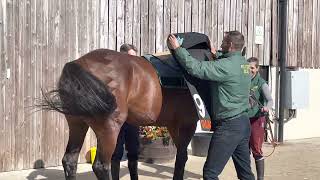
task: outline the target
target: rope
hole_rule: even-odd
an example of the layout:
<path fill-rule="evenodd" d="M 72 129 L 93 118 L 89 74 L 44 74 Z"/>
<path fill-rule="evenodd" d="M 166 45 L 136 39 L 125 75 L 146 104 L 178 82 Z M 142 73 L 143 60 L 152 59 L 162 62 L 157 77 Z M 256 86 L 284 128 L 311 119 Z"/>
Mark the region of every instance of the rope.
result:
<path fill-rule="evenodd" d="M 276 147 L 278 144 L 274 139 L 273 133 L 272 129 L 271 124 L 272 121 L 270 120 L 268 116 L 266 116 L 266 127 L 267 125 L 266 129 L 270 131 L 270 135 L 267 135 L 267 137 L 273 147 L 273 149 L 271 153 L 267 155 L 263 155 L 264 158 L 267 158 L 271 156 L 275 151 Z"/>
<path fill-rule="evenodd" d="M 272 122 L 274 121 L 270 120 L 268 112 L 264 112 L 264 116 L 266 117 L 266 130 L 270 132 L 270 136 L 268 134 L 267 136 L 270 142 L 273 147 L 273 149 L 271 153 L 267 155 L 263 155 L 264 158 L 270 157 L 275 151 L 275 149 L 278 144 L 275 140 L 274 137 L 271 125 L 271 123 L 274 123 Z M 250 97 L 257 103 L 260 109 L 264 106 L 257 100 L 257 99 L 252 92 L 251 94 L 250 92 Z M 271 110 L 271 114 L 274 118 L 274 112 L 273 115 Z M 271 138 L 269 137 L 271 136 Z"/>

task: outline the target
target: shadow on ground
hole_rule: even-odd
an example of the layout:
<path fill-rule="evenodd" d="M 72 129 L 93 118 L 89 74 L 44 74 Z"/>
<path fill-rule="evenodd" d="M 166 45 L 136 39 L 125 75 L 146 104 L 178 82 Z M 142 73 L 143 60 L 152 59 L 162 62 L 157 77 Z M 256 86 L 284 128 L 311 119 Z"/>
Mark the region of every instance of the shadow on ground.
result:
<path fill-rule="evenodd" d="M 139 169 L 139 175 L 145 176 L 148 177 L 156 177 L 162 179 L 172 179 L 174 170 L 174 169 L 175 168 L 162 165 L 152 164 L 145 163 L 141 163 L 141 165 L 148 167 L 148 169 L 152 168 L 153 169 L 152 172 Z M 198 179 L 202 178 L 202 176 L 198 174 L 188 171 L 185 170 L 184 179 L 190 178 L 194 179 Z M 123 177 L 121 173 L 120 172 L 122 178 Z"/>
<path fill-rule="evenodd" d="M 51 169 L 36 169 L 36 170 L 30 173 L 27 178 L 29 180 L 37 180 L 41 179 L 41 180 L 45 179 L 52 180 L 61 180 L 65 179 L 63 170 Z M 96 178 L 93 172 L 87 172 L 83 173 L 78 173 L 77 175 L 77 179 L 80 180 L 96 180 Z"/>
<path fill-rule="evenodd" d="M 174 168 L 162 165 L 143 163 L 140 164 L 143 166 L 143 169 L 139 168 L 139 176 L 143 176 L 146 180 L 149 177 L 163 179 L 172 179 L 173 175 Z M 53 169 L 48 168 L 50 169 L 40 168 L 42 169 L 36 169 L 28 175 L 27 179 L 30 180 L 48 179 L 49 180 L 63 180 L 64 178 L 64 174 L 63 170 Z M 96 178 L 94 174 L 91 169 L 91 172 L 77 173 L 77 179 L 80 180 L 96 180 Z M 189 171 L 185 171 L 184 179 L 199 179 L 203 176 Z M 122 166 L 120 173 L 120 178 L 123 179 L 130 179 L 129 177 L 129 173 L 127 167 Z M 144 170 L 144 169 L 148 169 L 149 170 Z M 123 178 L 126 177 L 128 178 Z"/>

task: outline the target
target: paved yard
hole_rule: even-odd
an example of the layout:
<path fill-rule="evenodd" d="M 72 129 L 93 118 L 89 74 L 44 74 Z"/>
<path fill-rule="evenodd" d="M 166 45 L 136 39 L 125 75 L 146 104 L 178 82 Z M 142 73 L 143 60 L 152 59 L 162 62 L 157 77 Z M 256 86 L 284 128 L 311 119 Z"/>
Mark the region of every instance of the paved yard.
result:
<path fill-rule="evenodd" d="M 311 139 L 289 141 L 278 147 L 276 149 L 272 156 L 266 159 L 266 180 L 320 180 L 320 138 L 313 138 Z M 60 180 L 64 179 L 62 167 L 55 167 L 46 169 L 28 170 L 0 173 L 0 180 L 28 180 L 41 179 Z M 140 180 L 148 180 L 171 179 L 173 171 L 173 163 L 160 165 L 141 163 L 139 165 Z M 202 169 L 205 159 L 206 158 L 200 157 L 190 156 L 186 166 L 185 179 L 193 180 L 194 179 L 202 179 Z M 92 172 L 90 164 L 80 164 L 78 172 L 78 180 L 95 180 L 96 178 Z M 224 180 L 232 180 L 236 179 L 235 171 L 232 163 L 230 160 L 219 179 Z M 126 166 L 126 162 L 122 162 L 121 167 L 121 179 L 126 180 L 130 180 Z M 264 147 L 266 154 L 272 152 L 272 147 L 266 143 Z"/>

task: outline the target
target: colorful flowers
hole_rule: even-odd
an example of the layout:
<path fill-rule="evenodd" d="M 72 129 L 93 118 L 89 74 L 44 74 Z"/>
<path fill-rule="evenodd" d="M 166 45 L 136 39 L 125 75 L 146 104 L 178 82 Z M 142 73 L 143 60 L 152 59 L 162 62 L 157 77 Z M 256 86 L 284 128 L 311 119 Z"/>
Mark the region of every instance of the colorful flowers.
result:
<path fill-rule="evenodd" d="M 168 144 L 170 140 L 170 135 L 168 129 L 166 127 L 148 126 L 142 126 L 144 127 L 140 127 L 140 137 L 141 135 L 143 139 L 147 141 L 152 141 L 161 138 L 163 139 L 163 143 L 166 144 Z"/>

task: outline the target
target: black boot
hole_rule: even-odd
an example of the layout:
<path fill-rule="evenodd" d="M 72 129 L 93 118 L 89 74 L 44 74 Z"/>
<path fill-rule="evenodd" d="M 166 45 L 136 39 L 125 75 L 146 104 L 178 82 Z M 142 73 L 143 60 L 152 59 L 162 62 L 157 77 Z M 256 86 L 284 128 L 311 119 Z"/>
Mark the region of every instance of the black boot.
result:
<path fill-rule="evenodd" d="M 119 180 L 120 166 L 120 161 L 118 160 L 112 160 L 111 163 L 111 170 L 112 180 Z"/>
<path fill-rule="evenodd" d="M 128 167 L 130 174 L 130 176 L 131 180 L 138 180 L 138 167 L 137 169 L 138 164 L 136 160 L 134 161 L 132 161 L 128 160 Z"/>
<path fill-rule="evenodd" d="M 256 167 L 257 176 L 257 180 L 263 180 L 264 178 L 264 159 L 260 159 L 262 160 L 257 160 L 255 161 Z"/>

